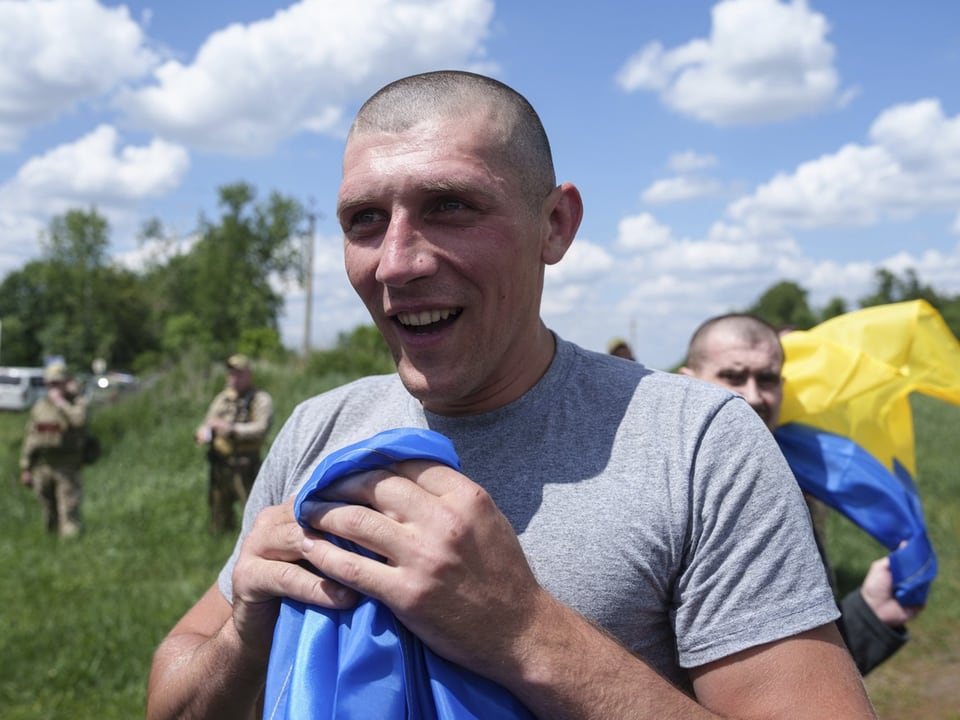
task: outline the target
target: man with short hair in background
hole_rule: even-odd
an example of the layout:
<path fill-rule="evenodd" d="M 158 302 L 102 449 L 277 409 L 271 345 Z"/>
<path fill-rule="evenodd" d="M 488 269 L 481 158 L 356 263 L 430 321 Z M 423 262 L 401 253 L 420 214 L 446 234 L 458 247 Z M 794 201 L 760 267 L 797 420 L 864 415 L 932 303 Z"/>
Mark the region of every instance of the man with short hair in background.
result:
<path fill-rule="evenodd" d="M 81 472 L 87 432 L 88 408 L 86 400 L 81 396 L 76 382 L 63 362 L 53 362 L 44 369 L 44 381 L 47 388 L 46 396 L 37 400 L 30 411 L 20 457 L 21 484 L 33 488 L 41 506 L 47 530 L 63 537 L 75 537 L 82 529 L 80 509 L 82 498 Z"/>
<path fill-rule="evenodd" d="M 747 313 L 732 313 L 712 318 L 701 324 L 690 340 L 686 362 L 679 372 L 729 389 L 742 395 L 772 433 L 778 425 L 783 397 L 783 381 L 782 370 L 785 358 L 779 330 L 760 318 Z M 842 614 L 838 625 L 861 673 L 866 674 L 892 655 L 906 643 L 908 636 L 905 624 L 919 613 L 922 608 L 901 606 L 895 598 L 889 559 L 885 556 L 872 563 L 860 587 L 850 592 L 839 603 Z M 819 530 L 815 533 L 828 578 L 834 586 L 834 577 Z M 814 498 L 805 497 L 812 515 Z"/>
<path fill-rule="evenodd" d="M 209 477 L 208 499 L 210 510 L 210 530 L 215 534 L 235 529 L 234 503 L 238 503 L 242 511 L 261 464 L 261 450 L 273 416 L 273 401 L 268 393 L 254 386 L 250 358 L 237 353 L 227 359 L 227 387 L 214 398 L 201 425 L 194 432 L 195 443 L 208 445 Z"/>

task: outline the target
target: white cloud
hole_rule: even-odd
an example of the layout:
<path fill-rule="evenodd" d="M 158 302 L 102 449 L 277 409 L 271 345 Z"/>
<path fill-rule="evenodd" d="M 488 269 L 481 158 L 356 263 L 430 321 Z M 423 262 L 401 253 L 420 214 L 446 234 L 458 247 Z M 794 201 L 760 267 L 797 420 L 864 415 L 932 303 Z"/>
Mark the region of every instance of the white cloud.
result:
<path fill-rule="evenodd" d="M 723 186 L 718 180 L 689 175 L 683 175 L 656 181 L 641 194 L 641 198 L 644 203 L 656 205 L 680 202 L 715 195 L 722 191 Z"/>
<path fill-rule="evenodd" d="M 643 213 L 639 215 L 625 217 L 618 223 L 618 233 L 615 244 L 616 249 L 627 251 L 645 251 L 670 245 L 674 240 L 671 229 L 660 223 L 650 213 Z"/>
<path fill-rule="evenodd" d="M 658 92 L 663 102 L 678 112 L 718 125 L 752 124 L 776 121 L 819 111 L 832 104 L 842 104 L 846 99 L 839 94 L 839 77 L 833 65 L 834 49 L 826 38 L 829 28 L 825 17 L 809 9 L 805 0 L 795 0 L 785 3 L 774 0 L 722 0 L 713 7 L 711 35 L 706 39 L 696 39 L 668 51 L 659 43 L 650 43 L 628 60 L 618 73 L 617 81 L 625 91 L 646 90 Z"/>
<path fill-rule="evenodd" d="M 698 153 L 692 150 L 688 150 L 683 152 L 672 154 L 668 161 L 668 168 L 673 172 L 682 174 L 704 169 L 717 165 L 717 157 L 711 154 Z"/>
<path fill-rule="evenodd" d="M 492 0 L 302 0 L 266 19 L 246 25 L 234 24 L 210 36 L 189 66 L 170 60 L 156 70 L 153 85 L 124 93 L 117 102 L 130 121 L 155 133 L 196 147 L 234 153 L 264 153 L 283 138 L 301 131 L 341 132 L 347 103 L 396 76 L 439 67 L 462 67 L 483 60 L 483 41 L 494 10 Z"/>
<path fill-rule="evenodd" d="M 911 103 L 900 104 L 884 111 L 871 126 L 869 135 L 875 143 L 887 149 L 905 171 L 919 176 L 938 177 L 954 184 L 960 180 L 960 115 L 946 118 L 939 99 L 929 98 Z"/>
<path fill-rule="evenodd" d="M 47 227 L 52 217 L 78 207 L 85 208 L 94 207 L 114 225 L 133 222 L 132 213 L 141 199 L 161 195 L 176 187 L 189 165 L 189 155 L 182 147 L 157 139 L 144 146 L 122 145 L 117 132 L 112 126 L 102 125 L 73 143 L 61 145 L 25 163 L 11 180 L 0 186 L 0 233 L 3 248 L 11 254 L 0 262 L 0 274 L 33 254 L 38 234 Z"/>
<path fill-rule="evenodd" d="M 613 264 L 613 260 L 608 252 L 601 246 L 586 240 L 577 238 L 571 245 L 561 262 L 557 264 L 548 266 L 546 270 L 546 277 L 555 282 L 576 282 L 591 281 L 609 271 Z"/>
<path fill-rule="evenodd" d="M 116 129 L 108 125 L 101 125 L 74 143 L 58 146 L 24 164 L 11 182 L 0 188 L 0 198 L 22 198 L 26 209 L 38 209 L 63 202 L 89 204 L 117 204 L 163 194 L 176 187 L 189 165 L 189 156 L 184 148 L 156 138 L 145 146 L 120 146 L 120 139 Z"/>
<path fill-rule="evenodd" d="M 930 210 L 951 211 L 960 204 L 960 115 L 946 118 L 937 100 L 924 100 L 891 108 L 879 116 L 870 129 L 873 145 L 846 145 L 836 152 L 799 165 L 792 174 L 780 174 L 761 186 L 751 195 L 740 198 L 729 206 L 729 216 L 757 232 L 786 228 L 808 228 L 871 225 L 888 219 L 901 220 Z"/>
<path fill-rule="evenodd" d="M 82 101 L 99 97 L 116 89 L 121 83 L 145 75 L 159 59 L 146 45 L 141 28 L 130 18 L 126 6 L 107 8 L 92 0 L 35 0 L 26 2 L 0 2 L 0 151 L 14 151 L 29 128 L 54 119 Z"/>

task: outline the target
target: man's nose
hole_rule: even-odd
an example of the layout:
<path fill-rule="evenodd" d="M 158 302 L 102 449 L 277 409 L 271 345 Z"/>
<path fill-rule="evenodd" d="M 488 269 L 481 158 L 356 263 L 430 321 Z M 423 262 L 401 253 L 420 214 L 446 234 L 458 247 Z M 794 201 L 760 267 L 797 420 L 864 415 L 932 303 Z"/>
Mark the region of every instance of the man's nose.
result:
<path fill-rule="evenodd" d="M 765 402 L 755 379 L 751 377 L 738 388 L 738 390 L 752 407 L 758 411 L 765 406 Z"/>
<path fill-rule="evenodd" d="M 377 281 L 386 285 L 399 286 L 418 278 L 432 274 L 435 267 L 435 261 L 429 242 L 404 213 L 395 213 L 391 218 L 383 237 L 381 252 L 376 275 Z"/>

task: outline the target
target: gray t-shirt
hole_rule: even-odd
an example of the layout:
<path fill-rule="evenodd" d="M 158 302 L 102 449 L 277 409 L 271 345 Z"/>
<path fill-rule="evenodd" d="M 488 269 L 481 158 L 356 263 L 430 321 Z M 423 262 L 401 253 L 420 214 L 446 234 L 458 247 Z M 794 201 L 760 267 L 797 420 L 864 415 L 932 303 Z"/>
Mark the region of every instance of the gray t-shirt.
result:
<path fill-rule="evenodd" d="M 383 430 L 398 427 L 428 427 L 449 436 L 460 456 L 464 474 L 485 488 L 511 522 L 537 579 L 551 594 L 605 629 L 676 684 L 689 688 L 687 669 L 833 621 L 839 615 L 816 546 L 801 493 L 771 434 L 743 399 L 722 389 L 681 376 L 650 370 L 637 363 L 585 350 L 558 338 L 555 359 L 537 385 L 510 405 L 482 415 L 452 418 L 425 412 L 394 375 L 364 378 L 301 403 L 273 442 L 245 508 L 241 540 L 262 508 L 283 502 L 300 488 L 324 455 Z M 241 541 L 219 577 L 220 589 L 232 600 L 231 575 Z"/>

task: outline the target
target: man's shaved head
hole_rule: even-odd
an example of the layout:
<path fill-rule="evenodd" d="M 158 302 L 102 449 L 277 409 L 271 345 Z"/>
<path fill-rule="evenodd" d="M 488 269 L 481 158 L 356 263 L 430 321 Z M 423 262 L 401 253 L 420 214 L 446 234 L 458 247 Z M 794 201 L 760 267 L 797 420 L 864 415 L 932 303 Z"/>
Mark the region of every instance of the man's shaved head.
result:
<path fill-rule="evenodd" d="M 760 416 L 771 431 L 777 426 L 783 398 L 782 370 L 784 354 L 777 330 L 772 325 L 753 315 L 735 313 L 712 318 L 703 323 L 694 333 L 689 344 L 687 362 L 679 372 L 732 390 L 742 395 Z"/>
<path fill-rule="evenodd" d="M 780 364 L 784 362 L 784 355 L 778 332 L 774 326 L 758 317 L 747 313 L 730 313 L 708 319 L 697 328 L 690 339 L 685 366 L 697 370 L 701 368 L 707 356 L 707 340 L 715 332 L 722 332 L 738 339 L 751 347 L 766 343 L 772 343 L 778 348 Z"/>
<path fill-rule="evenodd" d="M 549 141 L 539 117 L 527 99 L 508 86 L 491 78 L 463 71 L 436 71 L 403 78 L 385 86 L 370 98 L 361 108 L 350 131 L 350 136 L 372 132 L 400 134 L 423 122 L 438 118 L 447 119 L 482 113 L 490 119 L 488 128 L 498 147 L 500 159 L 513 171 L 532 207 L 539 207 L 540 202 L 555 188 L 556 181 Z"/>

